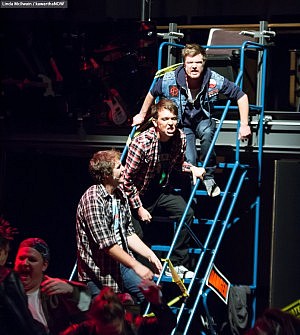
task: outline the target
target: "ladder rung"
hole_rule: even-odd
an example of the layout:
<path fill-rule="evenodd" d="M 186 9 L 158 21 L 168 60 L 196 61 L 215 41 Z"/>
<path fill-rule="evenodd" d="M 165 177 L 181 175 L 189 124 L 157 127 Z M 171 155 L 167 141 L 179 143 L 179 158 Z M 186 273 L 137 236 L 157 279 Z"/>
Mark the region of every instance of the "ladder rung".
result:
<path fill-rule="evenodd" d="M 161 278 L 161 282 L 174 282 L 171 276 L 169 276 L 163 275 Z M 180 279 L 184 282 L 182 283 L 189 284 L 191 281 L 191 279 L 183 278 L 185 279 Z M 155 277 L 153 279 L 154 281 L 158 281 L 156 280 L 159 278 Z"/>
<path fill-rule="evenodd" d="M 193 223 L 195 224 L 199 224 L 212 225 L 214 221 L 213 219 L 209 219 L 205 218 L 201 219 L 194 218 Z M 216 221 L 220 224 L 224 224 L 225 221 L 223 220 L 218 220 Z"/>
<path fill-rule="evenodd" d="M 198 196 L 208 196 L 207 192 L 204 190 L 198 190 L 200 189 L 196 190 L 195 195 Z M 228 196 L 234 197 L 236 194 L 236 192 L 230 192 L 229 191 Z M 221 191 L 220 195 L 218 196 L 222 196 L 220 197 L 224 196 L 224 192 Z"/>
<path fill-rule="evenodd" d="M 177 224 L 178 222 L 179 221 L 174 218 L 170 217 L 155 216 L 152 220 L 155 222 L 168 223 L 173 223 Z M 193 223 L 194 224 L 203 224 L 210 225 L 214 222 L 213 221 L 212 219 L 202 219 L 194 218 Z"/>
<path fill-rule="evenodd" d="M 168 252 L 170 250 L 170 246 L 164 245 L 152 245 L 151 248 L 154 251 L 163 251 Z M 189 254 L 200 254 L 202 251 L 202 249 L 198 248 L 189 248 L 188 251 Z"/>
<path fill-rule="evenodd" d="M 235 163 L 223 163 L 221 162 L 217 164 L 217 168 L 218 168 L 227 169 L 225 168 L 232 169 L 234 166 L 235 168 Z M 243 169 L 249 168 L 251 166 L 247 164 L 239 164 L 239 167 Z M 199 162 L 197 165 L 200 167 L 202 167 L 202 163 Z"/>

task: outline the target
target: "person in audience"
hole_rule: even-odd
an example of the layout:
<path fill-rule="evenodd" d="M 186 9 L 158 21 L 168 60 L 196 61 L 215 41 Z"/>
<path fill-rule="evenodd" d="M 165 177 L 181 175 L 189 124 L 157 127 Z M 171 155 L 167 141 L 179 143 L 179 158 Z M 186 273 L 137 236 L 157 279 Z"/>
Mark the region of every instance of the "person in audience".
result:
<path fill-rule="evenodd" d="M 82 321 L 85 317 L 85 313 L 89 308 L 91 300 L 88 290 L 85 284 L 66 280 L 58 278 L 52 278 L 45 274 L 49 264 L 50 258 L 50 250 L 46 242 L 40 238 L 29 238 L 22 241 L 19 246 L 15 260 L 15 264 L 14 268 L 21 280 L 27 296 L 29 308 L 34 318 L 43 324 L 48 333 L 52 335 L 56 335 L 72 323 Z"/>
<path fill-rule="evenodd" d="M 300 334 L 300 319 L 291 314 L 276 308 L 270 308 L 265 310 L 262 316 L 257 319 L 253 327 L 244 334 L 246 335 L 296 335 Z"/>
<path fill-rule="evenodd" d="M 140 283 L 139 288 L 151 305 L 150 307 L 154 314 L 153 316 L 147 316 L 135 315 L 130 312 L 125 304 L 123 304 L 117 295 L 110 287 L 103 288 L 99 295 L 94 299 L 88 314 L 88 320 L 76 325 L 72 325 L 59 335 L 137 335 L 165 335 L 170 334 L 173 329 L 176 325 L 176 316 L 163 300 L 162 294 L 159 286 L 152 281 L 148 280 L 144 280 Z"/>
<path fill-rule="evenodd" d="M 45 335 L 46 332 L 43 326 L 34 320 L 29 309 L 28 310 L 27 298 L 22 284 L 17 274 L 11 269 L 5 266 L 9 254 L 10 244 L 18 230 L 11 226 L 9 222 L 2 217 L 0 217 L 0 331 L 1 335 Z"/>
<path fill-rule="evenodd" d="M 136 234 L 131 220 L 131 213 L 127 198 L 122 188 L 124 168 L 120 161 L 120 152 L 114 149 L 95 152 L 89 163 L 89 171 L 95 183 L 87 189 L 79 201 L 76 218 L 76 232 L 78 252 L 78 279 L 87 283 L 93 296 L 97 295 L 104 286 L 110 286 L 114 292 L 129 292 L 139 305 L 146 299 L 137 287 L 142 279 L 152 279 L 155 274 L 159 274 L 162 268 L 161 262 L 154 253 Z M 133 252 L 148 260 L 153 265 L 153 270 L 139 262 L 134 256 Z"/>

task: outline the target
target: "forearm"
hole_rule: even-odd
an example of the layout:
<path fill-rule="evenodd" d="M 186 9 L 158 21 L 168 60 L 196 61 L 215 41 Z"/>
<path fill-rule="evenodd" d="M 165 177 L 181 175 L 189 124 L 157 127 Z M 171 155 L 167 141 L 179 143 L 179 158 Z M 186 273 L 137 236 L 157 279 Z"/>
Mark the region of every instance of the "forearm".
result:
<path fill-rule="evenodd" d="M 139 193 L 137 189 L 133 183 L 129 182 L 124 182 L 123 186 L 129 202 L 131 208 L 135 210 L 143 206 L 142 202 L 140 198 Z"/>
<path fill-rule="evenodd" d="M 135 181 L 136 177 L 140 172 L 140 168 L 144 154 L 143 146 L 136 142 L 136 139 L 134 139 L 129 148 L 126 161 L 124 173 L 124 179 L 123 188 L 126 194 L 131 208 L 135 209 L 141 207 L 142 203 L 139 195 L 139 191 L 136 185 Z"/>
<path fill-rule="evenodd" d="M 154 274 L 153 273 L 150 269 L 142 264 L 132 257 L 127 253 L 120 247 L 117 245 L 115 245 L 107 249 L 107 252 L 109 256 L 113 258 L 117 261 L 122 264 L 126 267 L 131 269 L 142 279 L 147 279 L 152 280 Z"/>
<path fill-rule="evenodd" d="M 249 117 L 249 106 L 248 97 L 245 93 L 237 102 L 239 110 L 240 117 L 240 121 L 242 125 L 248 125 Z"/>
<path fill-rule="evenodd" d="M 118 262 L 129 268 L 133 268 L 136 264 L 138 262 L 118 245 L 116 244 L 110 247 L 105 250 L 108 255 Z"/>
<path fill-rule="evenodd" d="M 151 106 L 154 101 L 154 98 L 150 92 L 148 92 L 145 99 L 143 104 L 139 113 L 141 116 L 145 118 L 146 117 L 149 110 Z"/>
<path fill-rule="evenodd" d="M 135 234 L 133 234 L 127 237 L 128 243 L 129 248 L 133 251 L 148 259 L 152 257 L 151 256 L 155 255 L 153 251 Z"/>

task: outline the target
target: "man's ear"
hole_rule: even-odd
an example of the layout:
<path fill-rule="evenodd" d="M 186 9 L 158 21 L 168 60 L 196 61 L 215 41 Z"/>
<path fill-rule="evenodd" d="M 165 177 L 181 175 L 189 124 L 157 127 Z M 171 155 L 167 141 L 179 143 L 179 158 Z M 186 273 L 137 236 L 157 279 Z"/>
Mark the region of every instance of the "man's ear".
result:
<path fill-rule="evenodd" d="M 49 263 L 48 261 L 44 261 L 42 269 L 43 273 L 44 272 L 47 270 Z"/>
<path fill-rule="evenodd" d="M 0 249 L 0 265 L 5 265 L 6 262 L 8 257 L 8 248 L 7 248 L 3 247 L 5 248 Z"/>

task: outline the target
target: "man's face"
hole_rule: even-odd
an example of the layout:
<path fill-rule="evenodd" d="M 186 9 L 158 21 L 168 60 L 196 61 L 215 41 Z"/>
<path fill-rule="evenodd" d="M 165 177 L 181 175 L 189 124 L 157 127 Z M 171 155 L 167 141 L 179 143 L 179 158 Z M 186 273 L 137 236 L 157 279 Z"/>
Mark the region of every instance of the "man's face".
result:
<path fill-rule="evenodd" d="M 153 123 L 157 130 L 160 141 L 164 142 L 169 140 L 175 133 L 177 126 L 177 117 L 174 113 L 167 109 L 163 108 L 162 110 L 158 111 L 158 117 L 157 119 L 153 119 Z"/>
<path fill-rule="evenodd" d="M 23 247 L 18 250 L 15 261 L 15 265 L 14 270 L 18 273 L 23 285 L 26 292 L 30 292 L 34 291 L 39 288 L 43 278 L 43 272 L 48 268 L 48 263 L 44 260 L 42 256 L 36 249 L 29 247 Z"/>
<path fill-rule="evenodd" d="M 124 181 L 123 173 L 124 169 L 124 166 L 122 165 L 120 160 L 119 160 L 115 162 L 115 166 L 113 170 L 113 180 L 115 184 L 114 186 L 118 186 L 118 185 L 123 183 Z"/>
<path fill-rule="evenodd" d="M 204 69 L 205 61 L 204 63 L 203 56 L 200 54 L 197 55 L 192 57 L 193 56 L 186 56 L 184 63 L 185 71 L 188 77 L 192 79 L 199 79 Z"/>

